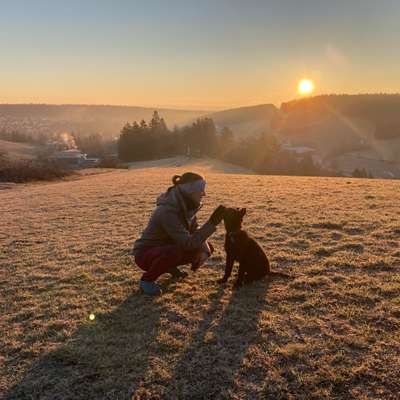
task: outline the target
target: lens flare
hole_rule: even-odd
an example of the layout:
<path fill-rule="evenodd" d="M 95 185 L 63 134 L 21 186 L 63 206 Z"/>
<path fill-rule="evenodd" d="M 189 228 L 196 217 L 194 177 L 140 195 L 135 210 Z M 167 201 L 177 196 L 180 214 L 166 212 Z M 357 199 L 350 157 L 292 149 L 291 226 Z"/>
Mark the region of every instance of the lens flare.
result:
<path fill-rule="evenodd" d="M 95 320 L 95 316 L 92 312 L 89 316 L 89 318 L 91 321 Z"/>

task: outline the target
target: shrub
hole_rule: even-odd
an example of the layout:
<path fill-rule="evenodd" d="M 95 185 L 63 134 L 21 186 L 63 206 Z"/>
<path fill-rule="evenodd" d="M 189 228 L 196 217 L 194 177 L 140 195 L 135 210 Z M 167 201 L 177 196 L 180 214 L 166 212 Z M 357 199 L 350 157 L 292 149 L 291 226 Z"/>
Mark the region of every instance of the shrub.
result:
<path fill-rule="evenodd" d="M 8 160 L 3 157 L 0 161 L 0 182 L 13 182 L 18 183 L 32 181 L 41 181 L 59 179 L 74 173 L 73 171 L 65 169 L 56 163 L 51 161 L 45 160 Z"/>
<path fill-rule="evenodd" d="M 109 157 L 111 158 L 105 158 L 100 161 L 96 166 L 98 168 L 125 168 L 117 158 L 113 158 Z"/>

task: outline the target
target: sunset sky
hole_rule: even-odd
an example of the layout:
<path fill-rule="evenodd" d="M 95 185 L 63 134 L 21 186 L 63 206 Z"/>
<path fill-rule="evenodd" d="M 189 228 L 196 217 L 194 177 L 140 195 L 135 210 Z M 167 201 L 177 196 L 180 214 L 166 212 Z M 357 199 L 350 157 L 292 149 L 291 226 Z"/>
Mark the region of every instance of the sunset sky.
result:
<path fill-rule="evenodd" d="M 207 110 L 265 103 L 278 104 L 296 97 L 298 81 L 303 78 L 313 79 L 316 93 L 345 93 L 400 92 L 400 0 L 270 0 L 155 1 L 113 0 L 48 1 L 38 0 L 12 1 L 0 0 L 0 50 L 1 54 L 0 103 L 59 103 L 114 104 L 201 109 Z"/>

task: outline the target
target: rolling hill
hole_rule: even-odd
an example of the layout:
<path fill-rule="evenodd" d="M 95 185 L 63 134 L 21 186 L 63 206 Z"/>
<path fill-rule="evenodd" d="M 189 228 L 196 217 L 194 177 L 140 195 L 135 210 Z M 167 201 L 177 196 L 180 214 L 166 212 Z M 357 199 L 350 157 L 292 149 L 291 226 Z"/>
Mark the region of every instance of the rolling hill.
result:
<path fill-rule="evenodd" d="M 306 146 L 314 149 L 327 165 L 334 165 L 339 169 L 348 174 L 356 168 L 363 168 L 372 172 L 374 176 L 387 178 L 400 177 L 400 95 L 332 95 L 318 96 L 297 100 L 282 104 L 276 124 L 276 133 L 282 142 L 288 143 L 292 146 Z"/>
<path fill-rule="evenodd" d="M 206 116 L 213 119 L 218 129 L 229 127 L 238 139 L 262 133 L 273 134 L 288 148 L 311 148 L 326 167 L 333 166 L 346 174 L 351 174 L 355 168 L 364 168 L 376 177 L 389 178 L 400 178 L 400 95 L 383 95 L 323 95 L 283 103 L 279 109 L 270 104 L 237 108 L 211 113 L 203 111 L 159 110 L 171 129 L 174 124 L 181 125 L 193 122 L 196 118 Z M 126 121 L 150 119 L 153 109 L 137 107 L 66 105 L 62 106 L 36 105 L 0 105 L 0 127 L 22 128 L 31 131 L 49 133 L 71 131 L 86 133 L 97 132 L 116 137 Z"/>
<path fill-rule="evenodd" d="M 53 133 L 67 131 L 72 131 L 85 134 L 94 132 L 101 133 L 108 136 L 114 136 L 118 135 L 121 129 L 126 122 L 140 121 L 141 119 L 150 120 L 153 112 L 154 108 L 122 106 L 94 105 L 57 105 L 35 104 L 0 104 L 0 129 L 17 130 L 25 132 L 40 133 Z M 181 125 L 186 123 L 196 117 L 208 113 L 204 111 L 177 110 L 171 109 L 161 109 L 157 108 L 161 115 L 167 122 L 171 129 L 175 125 Z"/>
<path fill-rule="evenodd" d="M 229 127 L 237 137 L 243 137 L 251 135 L 256 135 L 262 133 L 268 133 L 272 131 L 272 124 L 279 111 L 273 104 L 264 104 L 255 106 L 235 108 L 209 114 L 208 117 L 212 118 L 218 128 Z"/>
<path fill-rule="evenodd" d="M 279 133 L 287 138 L 295 145 L 305 145 L 315 147 L 324 157 L 333 156 L 356 151 L 369 151 L 371 157 L 393 161 L 400 161 L 400 95 L 330 95 L 312 97 L 282 104 L 279 128 Z"/>

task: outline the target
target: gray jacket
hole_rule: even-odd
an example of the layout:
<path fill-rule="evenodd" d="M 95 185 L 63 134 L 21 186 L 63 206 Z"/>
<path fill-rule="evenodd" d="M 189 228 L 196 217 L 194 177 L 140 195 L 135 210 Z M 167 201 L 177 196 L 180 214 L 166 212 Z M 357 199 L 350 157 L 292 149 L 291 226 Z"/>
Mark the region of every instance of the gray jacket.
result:
<path fill-rule="evenodd" d="M 183 250 L 188 251 L 199 250 L 203 247 L 208 248 L 205 244 L 206 239 L 216 231 L 216 227 L 207 221 L 201 228 L 198 228 L 197 220 L 195 215 L 199 209 L 188 211 L 181 193 L 178 187 L 172 187 L 166 192 L 160 195 L 157 199 L 157 207 L 153 212 L 147 225 L 140 238 L 135 241 L 132 252 L 133 255 L 139 255 L 145 248 L 174 244 L 179 245 Z"/>

